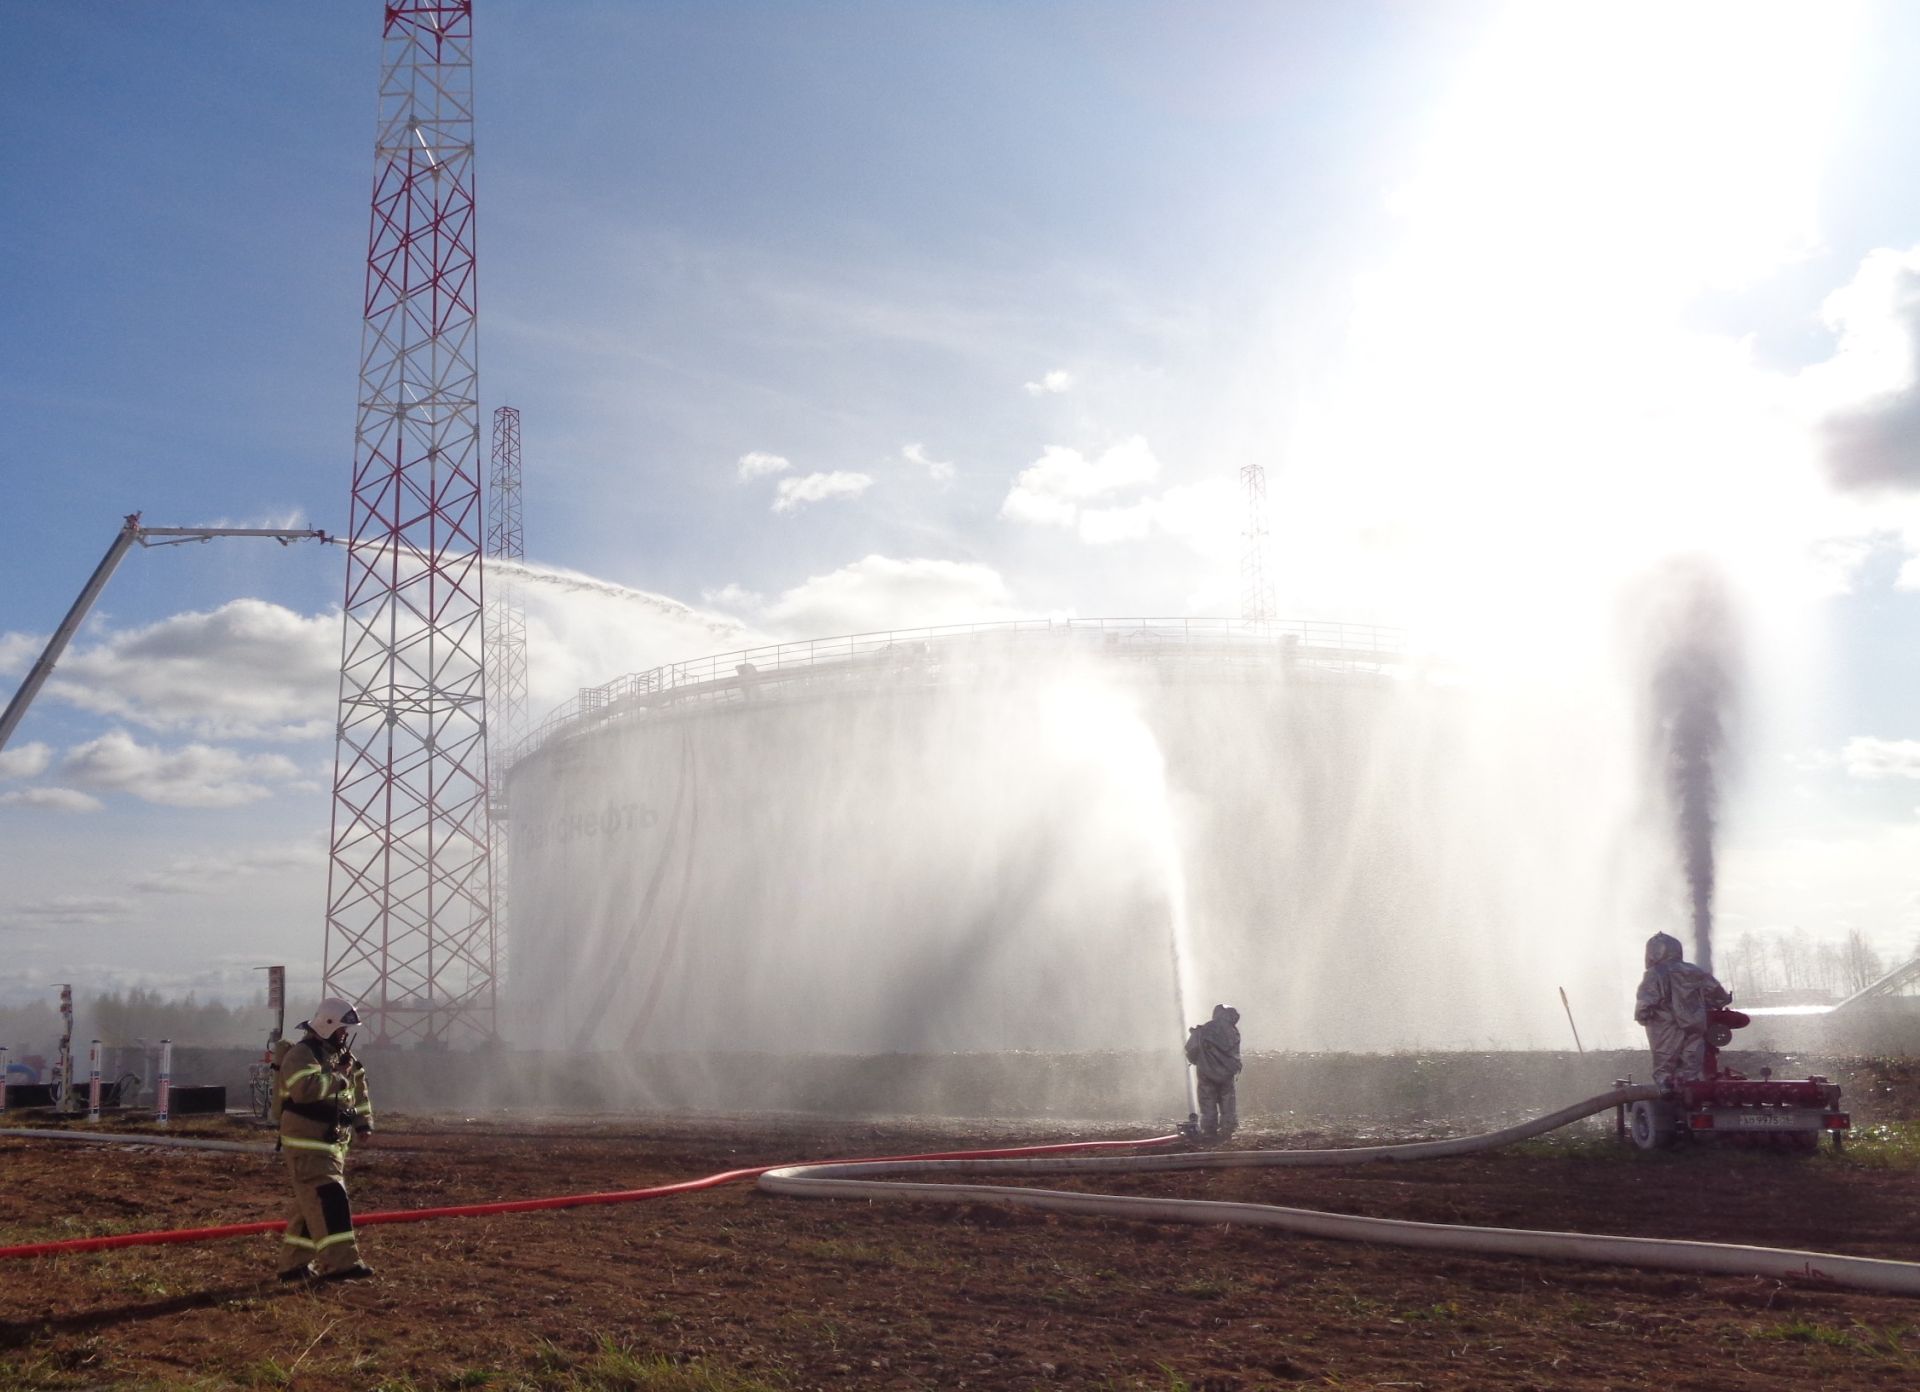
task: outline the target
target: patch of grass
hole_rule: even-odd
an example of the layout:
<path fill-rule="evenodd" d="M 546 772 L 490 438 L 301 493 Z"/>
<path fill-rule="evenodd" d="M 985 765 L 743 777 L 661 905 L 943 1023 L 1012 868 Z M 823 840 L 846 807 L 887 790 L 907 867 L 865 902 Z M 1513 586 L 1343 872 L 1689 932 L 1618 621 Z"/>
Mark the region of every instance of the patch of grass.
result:
<path fill-rule="evenodd" d="M 1503 1153 L 1512 1156 L 1563 1159 L 1571 1158 L 1619 1163 L 1634 1160 L 1642 1154 L 1633 1145 L 1621 1143 L 1615 1133 L 1609 1116 L 1606 1130 L 1569 1128 L 1505 1147 Z"/>
<path fill-rule="evenodd" d="M 846 1331 L 831 1318 L 802 1311 L 790 1311 L 779 1317 L 777 1323 L 783 1334 L 813 1342 L 836 1352 L 841 1348 Z"/>
<path fill-rule="evenodd" d="M 52 1392 L 56 1389 L 71 1389 L 97 1385 L 97 1380 L 83 1377 L 57 1365 L 44 1356 L 31 1361 L 0 1368 L 7 1380 L 4 1385 L 39 1392 Z"/>
<path fill-rule="evenodd" d="M 1797 1319 L 1779 1325 L 1766 1327 L 1756 1332 L 1756 1337 L 1763 1339 L 1807 1343 L 1864 1351 L 1868 1348 L 1851 1331 L 1805 1319 Z"/>
<path fill-rule="evenodd" d="M 1844 1155 L 1858 1162 L 1894 1168 L 1920 1168 L 1920 1119 L 1879 1123 L 1857 1128 L 1850 1133 Z M 1823 1149 L 1823 1154 L 1831 1154 L 1831 1150 Z"/>
<path fill-rule="evenodd" d="M 1232 1292 L 1232 1285 L 1228 1282 L 1205 1278 L 1201 1278 L 1182 1283 L 1174 1287 L 1175 1293 L 1194 1299 L 1207 1300 L 1217 1300 L 1227 1298 Z"/>
<path fill-rule="evenodd" d="M 1449 1321 L 1459 1318 L 1461 1311 L 1457 1303 L 1450 1301 L 1443 1301 L 1427 1306 L 1401 1311 L 1398 1317 L 1408 1322 L 1432 1322 Z"/>
<path fill-rule="evenodd" d="M 664 1355 L 643 1353 L 610 1337 L 603 1337 L 594 1351 L 583 1360 L 569 1359 L 549 1342 L 543 1349 L 540 1386 L 555 1392 L 781 1392 L 776 1384 L 698 1359 L 678 1362 Z"/>
<path fill-rule="evenodd" d="M 1351 1292 L 1340 1292 L 1329 1302 L 1337 1313 L 1351 1317 L 1363 1318 L 1388 1312 L 1390 1308 L 1386 1303 L 1368 1296 Z"/>
<path fill-rule="evenodd" d="M 243 1385 L 251 1388 L 274 1387 L 285 1387 L 291 1382 L 291 1373 L 274 1358 L 266 1357 L 247 1364 L 240 1374 Z"/>
<path fill-rule="evenodd" d="M 1856 1321 L 1847 1329 L 1806 1319 L 1796 1320 L 1756 1330 L 1753 1337 L 1768 1340 L 1814 1344 L 1877 1356 L 1905 1365 L 1914 1365 L 1916 1354 L 1907 1347 L 1906 1339 L 1914 1331 L 1905 1325 L 1877 1328 Z"/>
<path fill-rule="evenodd" d="M 873 1244 L 835 1239 L 799 1242 L 794 1249 L 803 1255 L 855 1266 L 883 1266 L 911 1268 L 921 1264 L 896 1251 Z"/>
<path fill-rule="evenodd" d="M 451 1388 L 465 1388 L 484 1387 L 492 1383 L 497 1375 L 492 1371 L 481 1369 L 464 1369 L 448 1379 L 447 1386 Z"/>

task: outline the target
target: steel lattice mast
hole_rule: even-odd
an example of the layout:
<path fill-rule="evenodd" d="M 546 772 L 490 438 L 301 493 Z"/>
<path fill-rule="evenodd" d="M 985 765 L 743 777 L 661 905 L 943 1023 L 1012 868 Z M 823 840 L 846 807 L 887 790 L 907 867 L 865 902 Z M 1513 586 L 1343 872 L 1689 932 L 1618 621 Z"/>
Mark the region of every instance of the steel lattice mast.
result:
<path fill-rule="evenodd" d="M 492 776 L 491 819 L 494 910 L 499 939 L 506 950 L 496 965 L 504 973 L 511 950 L 511 870 L 505 835 L 508 812 L 502 752 L 512 748 L 525 733 L 528 683 L 525 614 L 510 567 L 494 567 L 490 579 L 485 628 L 487 685 Z M 504 405 L 494 411 L 486 552 L 489 561 L 524 562 L 521 473 L 521 423 L 518 409 Z"/>
<path fill-rule="evenodd" d="M 471 0 L 389 0 L 386 6 L 346 588 L 323 988 L 356 1001 L 380 1042 L 468 1043 L 494 1037 L 496 994 L 488 800 L 477 373 Z"/>
<path fill-rule="evenodd" d="M 489 721 L 492 749 L 509 749 L 524 733 L 528 692 L 525 613 L 509 568 L 502 567 L 491 575 L 486 627 Z M 522 505 L 521 419 L 517 408 L 502 406 L 494 411 L 486 552 L 487 558 L 525 563 Z"/>
<path fill-rule="evenodd" d="M 1246 525 L 1243 533 L 1242 574 L 1242 620 L 1252 623 L 1271 623 L 1275 617 L 1276 602 L 1268 564 L 1267 493 L 1264 467 L 1256 461 L 1244 465 L 1240 472 L 1245 497 Z"/>

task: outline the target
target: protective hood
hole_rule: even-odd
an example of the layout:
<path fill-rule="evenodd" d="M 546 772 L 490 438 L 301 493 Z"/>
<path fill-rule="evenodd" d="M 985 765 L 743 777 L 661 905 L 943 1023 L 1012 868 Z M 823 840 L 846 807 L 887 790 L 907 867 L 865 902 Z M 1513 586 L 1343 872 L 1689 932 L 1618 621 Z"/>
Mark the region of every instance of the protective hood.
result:
<path fill-rule="evenodd" d="M 1217 1004 L 1213 1010 L 1212 1017 L 1213 1021 L 1221 1021 L 1232 1026 L 1237 1026 L 1240 1015 L 1237 1009 L 1223 1004 Z"/>
<path fill-rule="evenodd" d="M 1652 935 L 1647 942 L 1645 952 L 1645 964 L 1648 969 L 1664 963 L 1683 961 L 1684 951 L 1682 945 L 1677 939 L 1663 932 Z"/>

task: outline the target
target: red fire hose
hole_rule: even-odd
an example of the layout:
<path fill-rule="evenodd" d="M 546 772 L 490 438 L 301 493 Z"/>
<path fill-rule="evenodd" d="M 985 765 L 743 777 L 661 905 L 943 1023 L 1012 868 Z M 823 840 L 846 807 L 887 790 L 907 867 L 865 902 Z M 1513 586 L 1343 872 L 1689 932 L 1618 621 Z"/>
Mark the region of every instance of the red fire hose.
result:
<path fill-rule="evenodd" d="M 639 1189 L 360 1214 L 353 1219 L 355 1227 L 635 1202 L 716 1187 L 791 1166 L 796 1162 L 781 1163 L 726 1171 L 691 1180 Z M 276 1220 L 189 1229 L 165 1230 L 0 1247 L 0 1260 L 129 1247 L 202 1242 L 285 1231 L 285 1221 Z M 1181 1138 L 1171 1134 L 1147 1139 L 1072 1143 L 901 1156 L 871 1157 L 872 1161 L 990 1159 L 1169 1145 Z M 817 1163 L 860 1163 L 855 1161 Z"/>

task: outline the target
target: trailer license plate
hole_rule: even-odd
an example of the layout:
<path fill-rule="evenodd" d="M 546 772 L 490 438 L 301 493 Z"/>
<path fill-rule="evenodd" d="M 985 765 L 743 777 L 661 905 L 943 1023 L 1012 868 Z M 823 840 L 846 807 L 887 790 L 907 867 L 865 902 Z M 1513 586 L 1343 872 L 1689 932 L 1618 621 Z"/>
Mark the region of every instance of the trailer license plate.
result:
<path fill-rule="evenodd" d="M 1794 1111 L 1763 1111 L 1738 1113 L 1737 1125 L 1742 1128 L 1785 1129 L 1819 1129 L 1819 1119 L 1811 1114 Z"/>

